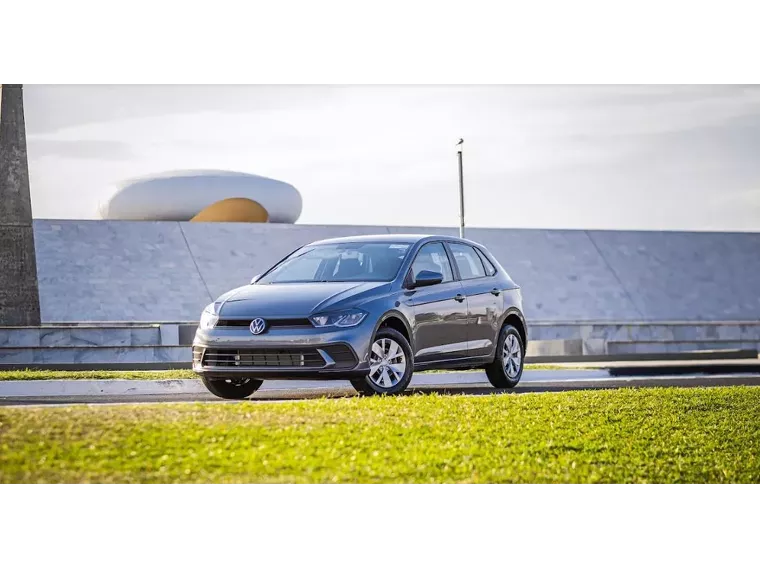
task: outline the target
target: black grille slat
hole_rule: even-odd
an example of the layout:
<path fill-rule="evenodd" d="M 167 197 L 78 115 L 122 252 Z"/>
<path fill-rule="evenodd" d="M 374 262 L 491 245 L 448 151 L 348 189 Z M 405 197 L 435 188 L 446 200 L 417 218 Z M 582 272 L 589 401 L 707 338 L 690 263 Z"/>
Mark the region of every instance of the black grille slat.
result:
<path fill-rule="evenodd" d="M 238 320 L 234 319 L 219 319 L 214 327 L 249 327 L 252 320 L 250 319 L 242 319 Z"/>
<path fill-rule="evenodd" d="M 312 324 L 310 320 L 306 318 L 292 318 L 288 319 L 279 319 L 267 320 L 267 327 L 312 327 Z"/>
<path fill-rule="evenodd" d="M 316 349 L 218 349 L 208 348 L 203 355 L 203 366 L 250 367 L 322 367 L 326 363 Z"/>
<path fill-rule="evenodd" d="M 276 319 L 266 319 L 266 329 L 285 327 L 313 327 L 309 319 L 305 318 L 278 318 Z M 219 319 L 215 326 L 216 328 L 225 327 L 235 328 L 244 327 L 249 327 L 252 320 L 250 317 L 245 319 Z"/>

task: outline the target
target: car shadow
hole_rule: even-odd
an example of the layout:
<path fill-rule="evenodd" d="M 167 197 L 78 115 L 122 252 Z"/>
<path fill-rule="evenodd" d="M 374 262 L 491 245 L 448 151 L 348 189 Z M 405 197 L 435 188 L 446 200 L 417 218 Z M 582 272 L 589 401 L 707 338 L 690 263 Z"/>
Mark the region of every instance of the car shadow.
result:
<path fill-rule="evenodd" d="M 496 388 L 488 386 L 475 386 L 463 385 L 461 386 L 454 385 L 443 387 L 439 386 L 431 387 L 422 386 L 418 387 L 414 387 L 404 392 L 403 395 L 426 394 L 457 395 L 477 395 L 510 394 L 536 393 L 547 392 L 561 392 L 575 390 L 597 390 L 601 387 L 587 386 L 520 386 L 513 388 Z"/>
<path fill-rule="evenodd" d="M 550 392 L 559 392 L 575 390 L 589 390 L 603 388 L 616 388 L 608 386 L 574 385 L 538 386 L 520 385 L 511 389 L 501 389 L 485 385 L 461 384 L 463 385 L 431 386 L 422 385 L 410 387 L 398 396 L 440 395 L 451 396 L 459 395 L 478 396 L 500 394 L 516 394 Z M 352 398 L 362 396 L 351 389 L 333 389 L 296 390 L 287 392 L 281 391 L 261 391 L 255 394 L 250 400 L 255 401 L 274 401 Z"/>

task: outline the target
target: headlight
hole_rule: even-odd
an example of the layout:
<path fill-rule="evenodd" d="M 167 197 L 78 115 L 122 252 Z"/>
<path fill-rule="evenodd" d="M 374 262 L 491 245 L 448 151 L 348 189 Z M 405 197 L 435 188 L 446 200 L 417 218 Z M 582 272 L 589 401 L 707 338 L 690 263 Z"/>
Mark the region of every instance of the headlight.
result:
<path fill-rule="evenodd" d="M 367 314 L 366 312 L 355 309 L 327 314 L 314 315 L 310 319 L 315 327 L 352 327 L 357 325 L 363 321 Z"/>
<path fill-rule="evenodd" d="M 219 318 L 216 312 L 216 307 L 215 303 L 211 303 L 204 309 L 201 315 L 199 327 L 203 330 L 209 330 L 213 328 L 216 324 Z"/>

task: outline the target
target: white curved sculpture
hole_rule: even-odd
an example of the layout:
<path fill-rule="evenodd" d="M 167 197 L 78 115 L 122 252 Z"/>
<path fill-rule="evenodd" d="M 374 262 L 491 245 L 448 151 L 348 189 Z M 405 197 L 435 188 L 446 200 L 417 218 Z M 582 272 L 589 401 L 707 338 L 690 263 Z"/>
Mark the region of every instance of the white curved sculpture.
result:
<path fill-rule="evenodd" d="M 198 170 L 169 172 L 127 181 L 119 185 L 108 200 L 100 204 L 99 211 L 103 219 L 116 220 L 187 221 L 210 205 L 229 198 L 243 198 L 253 200 L 267 210 L 270 223 L 294 223 L 300 215 L 302 208 L 301 195 L 295 187 L 284 182 L 256 175 L 220 170 Z"/>

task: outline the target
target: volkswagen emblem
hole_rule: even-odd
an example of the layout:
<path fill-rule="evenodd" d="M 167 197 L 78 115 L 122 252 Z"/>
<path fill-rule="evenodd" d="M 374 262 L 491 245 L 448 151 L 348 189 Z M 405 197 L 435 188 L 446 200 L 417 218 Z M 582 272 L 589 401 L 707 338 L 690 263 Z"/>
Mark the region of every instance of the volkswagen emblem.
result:
<path fill-rule="evenodd" d="M 257 317 L 252 320 L 249 328 L 252 334 L 256 335 L 260 334 L 264 331 L 266 327 L 266 323 L 264 319 Z"/>

